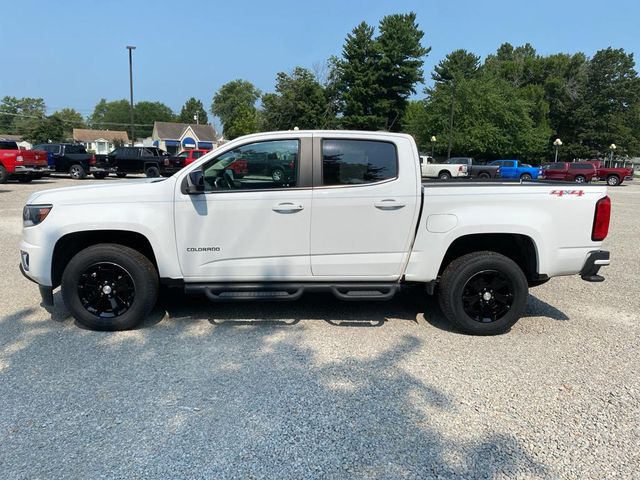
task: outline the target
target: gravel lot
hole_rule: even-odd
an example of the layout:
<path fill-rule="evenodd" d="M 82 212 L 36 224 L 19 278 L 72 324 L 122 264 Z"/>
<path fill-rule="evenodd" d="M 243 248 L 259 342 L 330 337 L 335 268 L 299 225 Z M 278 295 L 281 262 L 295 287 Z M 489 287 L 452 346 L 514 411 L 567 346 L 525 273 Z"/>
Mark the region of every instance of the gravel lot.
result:
<path fill-rule="evenodd" d="M 640 478 L 640 184 L 610 189 L 615 214 L 605 247 L 612 251 L 612 265 L 604 270 L 605 284 L 590 284 L 575 277 L 558 278 L 532 291 L 526 315 L 509 334 L 478 339 L 449 331 L 434 301 L 410 291 L 388 303 L 351 304 L 325 296 L 310 296 L 291 304 L 210 305 L 198 298 L 165 298 L 141 330 L 102 334 L 80 329 L 68 315 L 57 292 L 56 306 L 50 313 L 40 307 L 37 287 L 22 277 L 17 268 L 22 205 L 32 191 L 79 183 L 60 178 L 26 184 L 0 184 L 0 399 L 0 477 L 5 478 L 262 478 L 266 479 L 307 478 L 339 479 L 358 478 Z"/>

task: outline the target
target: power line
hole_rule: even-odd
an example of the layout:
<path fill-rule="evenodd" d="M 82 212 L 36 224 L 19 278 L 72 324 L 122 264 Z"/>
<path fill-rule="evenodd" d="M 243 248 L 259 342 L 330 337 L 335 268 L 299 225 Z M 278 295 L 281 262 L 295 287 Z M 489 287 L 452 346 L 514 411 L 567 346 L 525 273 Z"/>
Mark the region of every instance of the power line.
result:
<path fill-rule="evenodd" d="M 5 115 L 24 118 L 31 118 L 44 121 L 44 120 L 48 119 L 42 116 L 19 114 L 6 112 L 0 112 L 0 116 Z M 95 125 L 111 125 L 126 126 L 130 125 L 129 123 L 107 122 L 96 122 L 90 121 L 86 124 Z M 58 118 L 64 123 L 73 124 L 77 124 L 80 122 Z M 155 126 L 152 124 L 134 124 L 134 126 L 150 127 Z"/>

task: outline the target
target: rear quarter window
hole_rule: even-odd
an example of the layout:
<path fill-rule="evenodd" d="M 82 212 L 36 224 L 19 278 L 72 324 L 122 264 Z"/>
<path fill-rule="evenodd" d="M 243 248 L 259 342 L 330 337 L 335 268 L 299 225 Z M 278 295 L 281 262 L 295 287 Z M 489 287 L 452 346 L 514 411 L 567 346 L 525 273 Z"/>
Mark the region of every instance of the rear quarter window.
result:
<path fill-rule="evenodd" d="M 346 185 L 359 185 L 373 183 L 398 178 L 398 165 L 397 150 L 394 144 L 389 142 L 364 140 L 323 139 L 322 144 L 322 169 L 323 185 L 327 186 Z"/>

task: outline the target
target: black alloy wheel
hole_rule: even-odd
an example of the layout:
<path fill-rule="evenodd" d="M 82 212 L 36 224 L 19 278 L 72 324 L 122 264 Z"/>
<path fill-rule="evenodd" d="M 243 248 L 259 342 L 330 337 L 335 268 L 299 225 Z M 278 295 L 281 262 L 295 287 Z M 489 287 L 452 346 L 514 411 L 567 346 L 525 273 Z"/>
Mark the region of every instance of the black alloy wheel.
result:
<path fill-rule="evenodd" d="M 523 181 L 528 181 L 532 180 L 532 176 L 530 174 L 524 173 L 526 174 L 521 175 L 520 180 Z"/>
<path fill-rule="evenodd" d="M 90 313 L 102 319 L 112 318 L 122 316 L 131 306 L 134 300 L 136 291 L 134 280 L 127 270 L 121 266 L 110 262 L 100 262 L 89 266 L 80 276 L 78 283 L 78 294 L 83 307 Z"/>
<path fill-rule="evenodd" d="M 508 313 L 513 304 L 514 296 L 514 290 L 513 283 L 505 276 L 497 270 L 486 270 L 477 273 L 470 278 L 466 283 L 463 288 L 462 296 L 463 308 L 466 314 L 472 319 L 477 322 L 484 323 L 490 323 L 498 320 Z"/>

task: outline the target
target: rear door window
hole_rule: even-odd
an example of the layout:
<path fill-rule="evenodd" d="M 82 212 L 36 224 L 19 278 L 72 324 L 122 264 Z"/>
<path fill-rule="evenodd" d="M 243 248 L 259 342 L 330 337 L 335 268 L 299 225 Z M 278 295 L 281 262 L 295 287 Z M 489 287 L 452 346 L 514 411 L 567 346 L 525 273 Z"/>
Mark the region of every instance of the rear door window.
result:
<path fill-rule="evenodd" d="M 389 142 L 361 140 L 324 139 L 322 143 L 322 171 L 323 185 L 327 186 L 368 184 L 398 178 L 398 164 L 397 151 L 395 145 Z"/>

